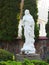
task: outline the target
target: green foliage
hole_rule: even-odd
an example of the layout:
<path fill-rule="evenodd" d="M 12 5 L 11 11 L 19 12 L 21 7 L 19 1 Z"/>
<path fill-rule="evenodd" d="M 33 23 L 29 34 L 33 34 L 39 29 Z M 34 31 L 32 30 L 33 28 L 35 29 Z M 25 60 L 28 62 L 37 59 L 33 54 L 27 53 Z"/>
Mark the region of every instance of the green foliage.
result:
<path fill-rule="evenodd" d="M 20 0 L 16 1 L 18 0 L 0 0 L 0 7 L 1 5 L 0 10 L 0 40 L 4 40 L 9 41 L 14 40 L 17 36 L 18 31 L 17 33 L 18 30 L 18 26 L 19 16 L 18 16 L 20 12 Z"/>
<path fill-rule="evenodd" d="M 22 62 L 17 62 L 17 65 L 22 65 Z"/>
<path fill-rule="evenodd" d="M 29 61 L 31 60 L 25 59 L 23 63 L 21 64 L 24 65 L 35 65 Z"/>
<path fill-rule="evenodd" d="M 22 65 L 22 62 L 10 61 L 8 61 L 4 62 L 6 61 L 2 61 L 1 60 L 0 65 Z"/>
<path fill-rule="evenodd" d="M 13 54 L 9 52 L 2 49 L 0 49 L 0 61 L 2 61 L 13 60 Z"/>
<path fill-rule="evenodd" d="M 22 62 L 18 61 L 2 61 L 1 60 L 0 65 L 48 65 L 46 62 L 38 60 L 33 60 L 31 61 L 26 59 Z"/>
<path fill-rule="evenodd" d="M 22 40 L 25 42 L 24 30 L 23 26 L 22 29 Z"/>
<path fill-rule="evenodd" d="M 5 61 L 1 61 L 0 64 L 1 65 L 6 65 L 6 62 Z"/>
<path fill-rule="evenodd" d="M 27 9 L 29 9 L 31 14 L 33 17 L 35 21 L 36 22 L 37 22 L 38 14 L 37 16 L 38 11 L 37 6 L 37 0 L 24 0 L 24 10 Z"/>
<path fill-rule="evenodd" d="M 48 21 L 46 25 L 46 30 L 47 36 L 49 39 L 49 11 L 48 14 Z"/>
<path fill-rule="evenodd" d="M 47 65 L 49 64 L 43 61 L 37 60 L 31 60 L 31 63 L 34 63 L 34 65 Z"/>
<path fill-rule="evenodd" d="M 34 28 L 35 39 L 38 40 L 39 34 L 39 26 L 38 28 L 37 23 L 35 23 L 35 30 Z"/>
<path fill-rule="evenodd" d="M 15 61 L 7 61 L 6 64 L 9 65 L 17 65 L 17 62 Z"/>

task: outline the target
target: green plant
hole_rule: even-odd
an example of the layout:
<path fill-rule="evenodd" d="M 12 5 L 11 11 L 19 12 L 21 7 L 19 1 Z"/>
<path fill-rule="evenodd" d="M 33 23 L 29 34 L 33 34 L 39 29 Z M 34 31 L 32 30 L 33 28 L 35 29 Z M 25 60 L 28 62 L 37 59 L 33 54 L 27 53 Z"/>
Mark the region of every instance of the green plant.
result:
<path fill-rule="evenodd" d="M 18 61 L 9 61 L 11 60 L 7 61 L 2 61 L 1 60 L 0 65 L 49 65 L 49 64 L 46 63 L 46 62 L 38 60 L 30 60 L 26 59 L 22 62 Z"/>
<path fill-rule="evenodd" d="M 17 62 L 17 65 L 22 65 L 22 62 Z"/>
<path fill-rule="evenodd" d="M 31 63 L 34 63 L 34 65 L 47 65 L 49 64 L 45 62 L 40 60 L 31 60 Z"/>
<path fill-rule="evenodd" d="M 2 61 L 1 60 L 0 65 L 22 65 L 22 62 L 10 61 L 8 61 L 4 62 L 6 61 Z"/>
<path fill-rule="evenodd" d="M 17 65 L 17 62 L 15 61 L 7 61 L 6 64 L 11 65 Z"/>
<path fill-rule="evenodd" d="M 34 28 L 35 40 L 37 41 L 39 37 L 39 28 L 36 22 L 35 23 L 35 30 Z"/>
<path fill-rule="evenodd" d="M 0 65 L 6 65 L 6 63 L 7 62 L 4 61 L 0 62 Z"/>
<path fill-rule="evenodd" d="M 31 60 L 25 59 L 23 63 L 21 64 L 24 65 L 35 65 L 29 61 Z"/>
<path fill-rule="evenodd" d="M 0 50 L 0 61 L 2 61 L 13 60 L 13 54 L 5 50 L 1 49 Z"/>
<path fill-rule="evenodd" d="M 1 15 L 0 20 L 0 40 L 11 41 L 15 39 L 16 39 L 18 32 L 18 24 L 20 13 L 20 1 L 22 0 L 0 0 L 0 7 L 1 5 L 0 10 L 0 14 L 1 12 L 0 17 Z M 19 16 L 18 17 L 18 15 L 19 15 Z"/>
<path fill-rule="evenodd" d="M 46 25 L 46 30 L 47 36 L 49 39 L 49 10 L 48 13 L 48 21 Z"/>

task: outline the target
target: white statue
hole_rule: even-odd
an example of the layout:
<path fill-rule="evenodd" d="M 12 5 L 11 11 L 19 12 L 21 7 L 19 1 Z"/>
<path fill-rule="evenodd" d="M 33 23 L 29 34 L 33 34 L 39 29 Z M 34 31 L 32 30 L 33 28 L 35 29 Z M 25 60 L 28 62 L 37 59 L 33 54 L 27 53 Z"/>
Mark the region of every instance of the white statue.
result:
<path fill-rule="evenodd" d="M 45 27 L 48 20 L 48 10 L 49 4 L 49 0 L 38 0 L 38 5 L 37 3 L 38 7 L 38 22 L 40 25 L 39 36 L 46 36 L 46 31 Z M 45 4 L 46 4 L 46 5 L 45 6 Z"/>
<path fill-rule="evenodd" d="M 34 37 L 35 37 L 34 34 L 34 24 L 35 26 L 34 20 L 29 11 L 29 10 L 26 9 L 25 11 L 25 15 L 24 15 L 22 20 L 20 22 L 19 27 L 19 31 L 18 35 L 21 39 L 22 33 L 22 25 L 24 28 L 24 30 L 25 42 L 22 49 L 21 50 L 21 51 L 25 51 L 25 54 L 29 54 L 37 52 L 36 51 L 34 45 L 34 40 L 35 42 Z"/>
<path fill-rule="evenodd" d="M 38 24 L 40 25 L 39 36 L 46 36 L 46 31 L 45 27 L 46 23 L 44 20 L 38 19 Z"/>

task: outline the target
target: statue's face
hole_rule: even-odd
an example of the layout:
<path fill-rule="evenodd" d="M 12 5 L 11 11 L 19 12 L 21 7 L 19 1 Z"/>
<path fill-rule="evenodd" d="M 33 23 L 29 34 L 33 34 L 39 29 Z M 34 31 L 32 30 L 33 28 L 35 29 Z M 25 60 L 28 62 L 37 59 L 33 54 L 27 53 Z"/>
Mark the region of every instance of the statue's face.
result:
<path fill-rule="evenodd" d="M 25 10 L 25 15 L 29 14 L 30 13 L 28 9 Z"/>

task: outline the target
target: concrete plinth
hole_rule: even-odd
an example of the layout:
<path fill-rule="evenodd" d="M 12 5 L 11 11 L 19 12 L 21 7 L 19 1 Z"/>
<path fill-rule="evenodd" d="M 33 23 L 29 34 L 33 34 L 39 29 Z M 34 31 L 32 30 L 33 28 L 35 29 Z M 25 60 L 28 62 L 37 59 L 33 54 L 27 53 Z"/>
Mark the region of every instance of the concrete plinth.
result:
<path fill-rule="evenodd" d="M 21 54 L 16 54 L 16 60 L 19 61 L 23 61 L 24 59 L 35 60 L 41 60 L 40 55 L 38 54 L 27 54 L 29 55 Z"/>

